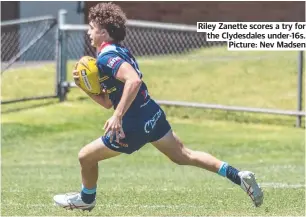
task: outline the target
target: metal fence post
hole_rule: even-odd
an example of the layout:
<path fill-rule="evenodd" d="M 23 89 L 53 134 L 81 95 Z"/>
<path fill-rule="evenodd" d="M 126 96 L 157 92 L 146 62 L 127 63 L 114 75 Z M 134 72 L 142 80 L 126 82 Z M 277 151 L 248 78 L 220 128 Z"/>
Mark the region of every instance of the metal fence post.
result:
<path fill-rule="evenodd" d="M 61 50 L 61 37 L 60 23 L 59 24 L 60 18 L 60 13 L 58 13 L 58 19 L 56 33 L 55 38 L 56 36 L 56 54 L 55 58 L 56 64 L 56 71 L 55 88 L 55 93 L 58 98 L 60 98 L 60 68 Z"/>
<path fill-rule="evenodd" d="M 61 102 L 65 100 L 67 91 L 67 87 L 63 85 L 66 80 L 66 69 L 67 65 L 66 48 L 66 35 L 64 30 L 62 30 L 62 26 L 66 23 L 66 19 L 67 11 L 62 9 L 59 12 L 58 16 L 58 20 L 57 49 L 57 79 L 57 95 L 59 99 Z"/>
<path fill-rule="evenodd" d="M 297 111 L 302 111 L 302 104 L 303 98 L 302 100 L 303 94 L 302 86 L 303 84 L 303 70 L 304 66 L 303 61 L 304 51 L 300 51 L 298 55 L 298 76 L 297 84 L 298 82 L 297 89 Z M 297 127 L 301 127 L 302 117 L 303 116 L 299 115 L 297 116 L 296 125 Z"/>

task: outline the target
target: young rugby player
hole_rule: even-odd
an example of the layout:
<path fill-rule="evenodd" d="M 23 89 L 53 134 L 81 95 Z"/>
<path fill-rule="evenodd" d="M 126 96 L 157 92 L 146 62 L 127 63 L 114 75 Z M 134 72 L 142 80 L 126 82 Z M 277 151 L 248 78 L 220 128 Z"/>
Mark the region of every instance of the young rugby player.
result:
<path fill-rule="evenodd" d="M 114 113 L 106 122 L 104 127 L 105 134 L 87 145 L 81 149 L 78 156 L 81 168 L 82 184 L 82 188 L 79 193 L 61 194 L 54 196 L 54 200 L 56 204 L 64 208 L 75 209 L 89 210 L 93 209 L 96 203 L 96 192 L 98 176 L 98 162 L 107 159 L 120 155 L 122 153 L 131 154 L 143 147 L 146 143 L 150 143 L 175 163 L 179 165 L 186 165 L 195 166 L 215 173 L 227 178 L 242 188 L 252 200 L 256 207 L 260 206 L 263 201 L 263 193 L 260 187 L 257 183 L 253 173 L 248 171 L 241 171 L 207 153 L 193 150 L 187 148 L 173 131 L 162 108 L 150 97 L 146 84 L 142 80 L 142 74 L 134 57 L 127 48 L 123 47 L 120 43 L 126 37 L 126 17 L 120 7 L 112 3 L 100 3 L 90 9 L 89 14 L 89 26 L 88 34 L 91 40 L 91 45 L 98 49 L 97 60 L 97 64 L 100 75 L 100 82 L 103 92 L 99 95 L 94 95 L 87 93 L 92 99 L 102 106 L 108 109 L 114 107 Z M 73 72 L 76 85 L 80 87 L 80 83 L 77 70 Z"/>

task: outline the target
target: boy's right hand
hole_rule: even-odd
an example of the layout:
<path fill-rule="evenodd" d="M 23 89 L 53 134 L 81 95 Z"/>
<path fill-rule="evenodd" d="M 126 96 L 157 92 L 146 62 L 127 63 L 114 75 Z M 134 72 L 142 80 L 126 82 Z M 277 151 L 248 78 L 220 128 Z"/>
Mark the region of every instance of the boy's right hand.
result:
<path fill-rule="evenodd" d="M 85 92 L 89 94 L 90 94 L 90 93 L 83 89 L 80 84 L 80 80 L 79 71 L 78 71 L 75 69 L 73 69 L 72 74 L 74 81 L 77 86 L 78 87 Z M 107 90 L 103 88 L 101 92 L 103 94 L 107 94 Z"/>
<path fill-rule="evenodd" d="M 79 73 L 77 70 L 73 70 L 73 74 L 72 72 L 73 76 L 73 78 L 76 85 L 80 88 L 81 88 L 80 84 L 80 80 Z"/>

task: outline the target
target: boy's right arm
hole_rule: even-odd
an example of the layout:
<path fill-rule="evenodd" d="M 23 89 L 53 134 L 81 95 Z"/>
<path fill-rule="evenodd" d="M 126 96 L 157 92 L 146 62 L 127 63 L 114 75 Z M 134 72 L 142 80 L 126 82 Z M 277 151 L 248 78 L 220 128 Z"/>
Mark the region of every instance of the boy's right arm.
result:
<path fill-rule="evenodd" d="M 102 92 L 98 95 L 94 95 L 85 91 L 84 89 L 83 91 L 96 102 L 105 108 L 108 109 L 112 108 L 113 105 L 110 99 L 109 98 L 107 93 L 103 92 Z"/>

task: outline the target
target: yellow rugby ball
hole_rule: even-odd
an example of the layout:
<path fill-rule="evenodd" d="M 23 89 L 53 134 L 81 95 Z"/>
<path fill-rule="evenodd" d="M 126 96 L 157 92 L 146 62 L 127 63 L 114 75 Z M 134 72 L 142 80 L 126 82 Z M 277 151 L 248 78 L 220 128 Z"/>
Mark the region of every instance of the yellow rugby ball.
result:
<path fill-rule="evenodd" d="M 101 89 L 99 81 L 99 72 L 98 68 L 96 64 L 96 59 L 92 57 L 89 56 L 85 56 L 80 59 L 76 65 L 75 69 L 79 72 L 80 86 L 89 93 L 97 95 L 101 93 Z"/>

